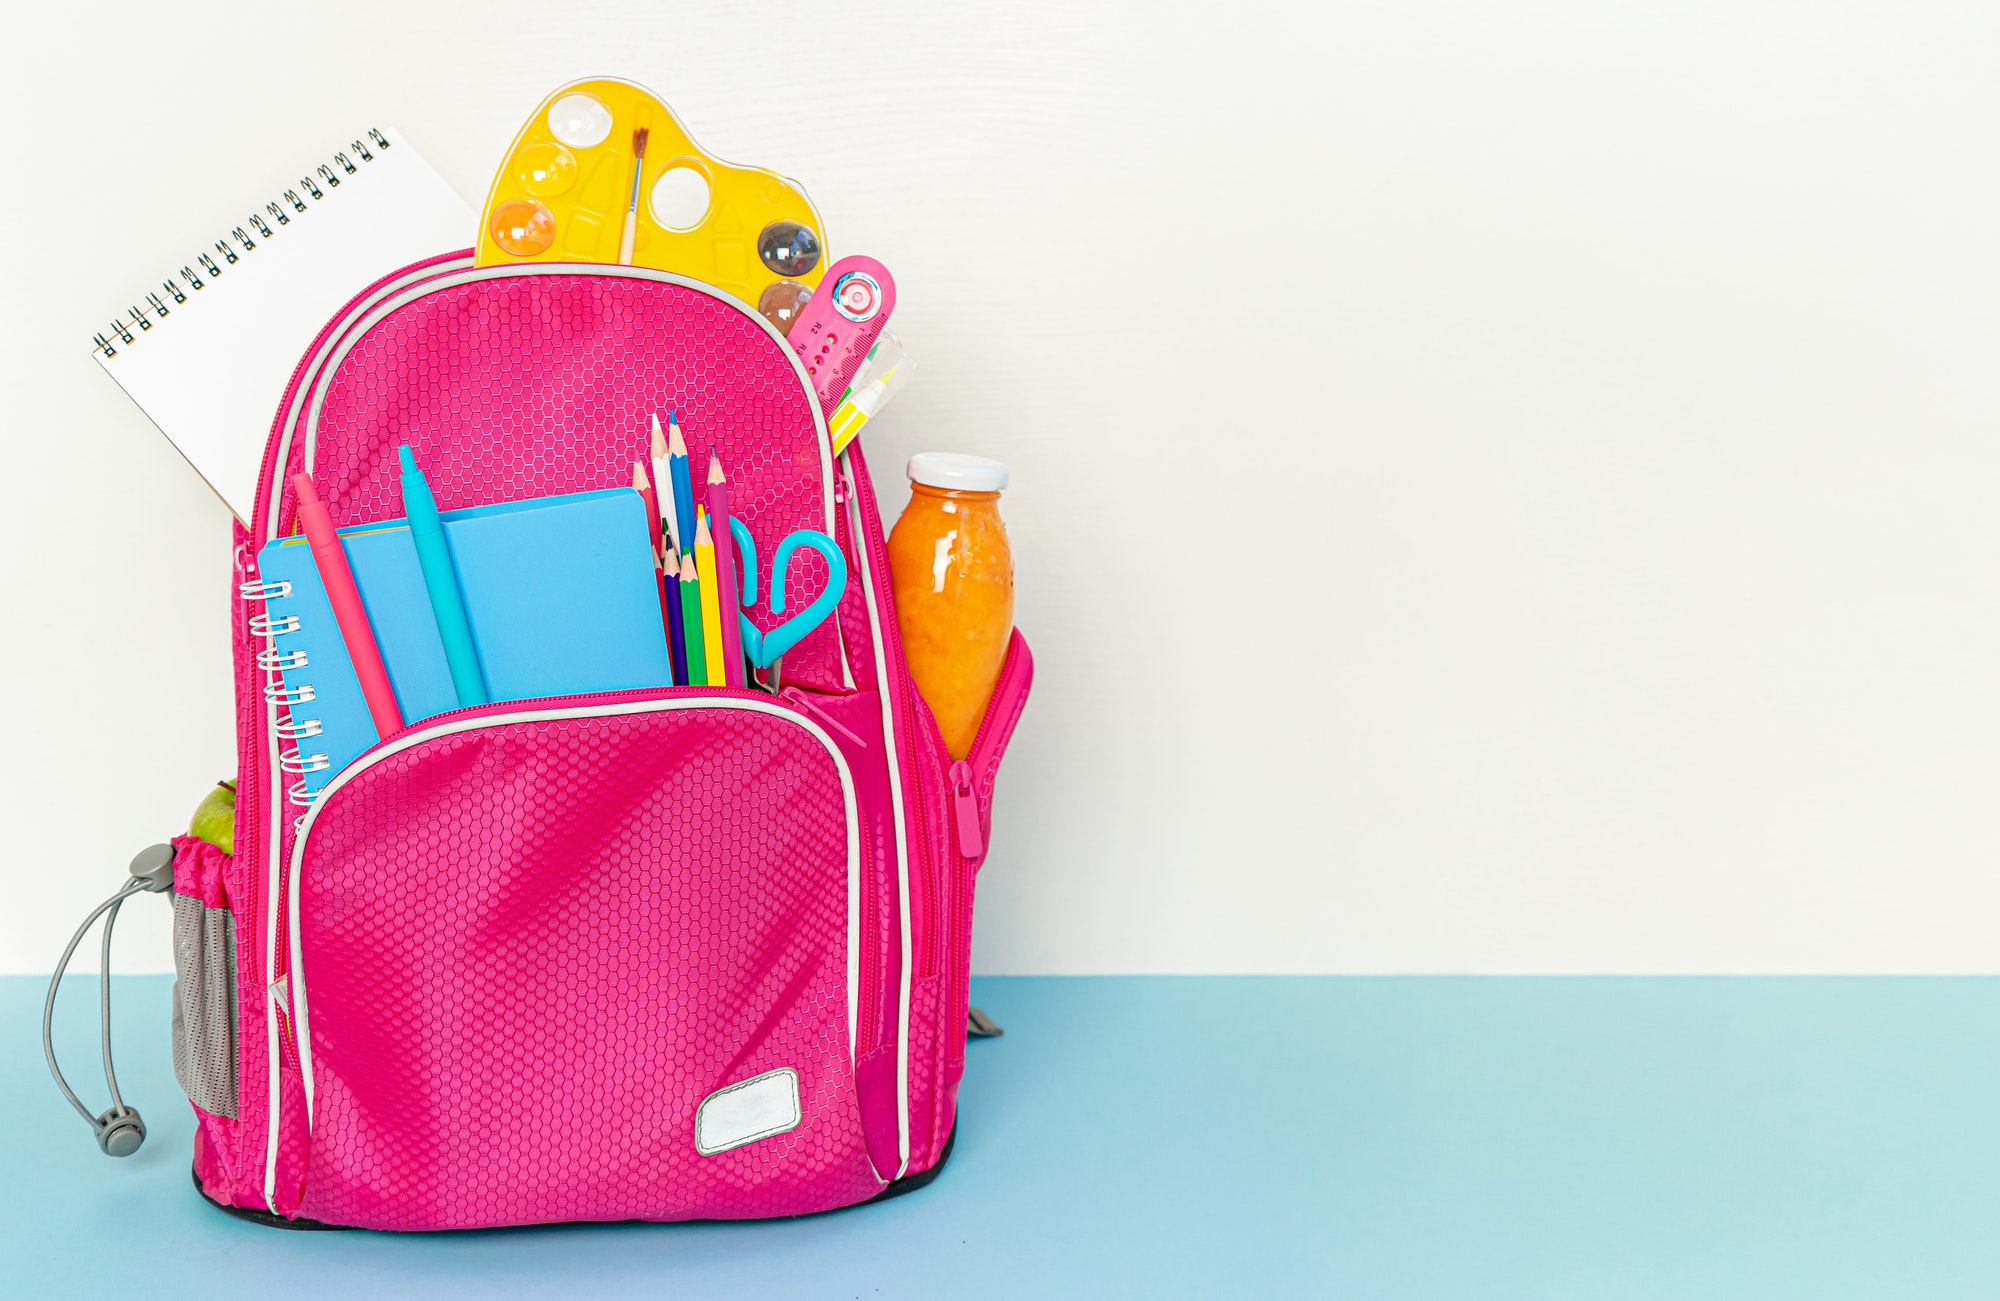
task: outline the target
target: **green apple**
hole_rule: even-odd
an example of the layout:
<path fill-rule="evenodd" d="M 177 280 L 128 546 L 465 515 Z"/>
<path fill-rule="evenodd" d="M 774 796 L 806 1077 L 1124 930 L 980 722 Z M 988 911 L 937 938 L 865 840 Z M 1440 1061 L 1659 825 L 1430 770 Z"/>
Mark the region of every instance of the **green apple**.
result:
<path fill-rule="evenodd" d="M 189 834 L 233 854 L 235 822 L 236 788 L 233 780 L 219 782 L 200 802 L 190 822 Z"/>

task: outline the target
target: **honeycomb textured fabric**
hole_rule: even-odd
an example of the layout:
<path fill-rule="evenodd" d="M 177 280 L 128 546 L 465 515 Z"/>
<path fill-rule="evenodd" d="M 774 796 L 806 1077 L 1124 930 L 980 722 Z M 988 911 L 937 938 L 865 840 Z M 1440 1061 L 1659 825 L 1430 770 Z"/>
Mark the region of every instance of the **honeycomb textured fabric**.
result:
<path fill-rule="evenodd" d="M 503 724 L 427 739 L 358 773 L 317 817 L 300 868 L 301 972 L 309 1015 L 315 1097 L 304 1216 L 376 1228 L 459 1228 L 573 1220 L 747 1218 L 821 1210 L 862 1200 L 881 1188 L 866 1157 L 848 1053 L 845 942 L 849 882 L 846 816 L 838 770 L 826 750 L 799 724 L 747 711 L 707 709 Z M 798 1072 L 803 1121 L 792 1131 L 705 1158 L 695 1150 L 696 1107 L 717 1089 L 787 1066 Z"/>
<path fill-rule="evenodd" d="M 940 739 L 903 666 L 875 495 L 858 445 L 830 465 L 816 405 L 787 348 L 754 317 L 702 288 L 602 267 L 523 275 L 446 255 L 396 271 L 352 299 L 309 349 L 280 405 L 265 456 L 256 516 L 235 534 L 233 643 L 239 742 L 237 854 L 177 841 L 177 887 L 235 918 L 237 1114 L 197 1113 L 193 1167 L 204 1193 L 231 1207 L 333 1225 L 422 1230 L 585 1220 L 771 1217 L 851 1205 L 936 1166 L 951 1130 L 965 1021 L 963 982 L 974 872 L 953 831 L 989 817 L 985 794 L 1029 683 L 1024 646 L 972 759 L 980 791 L 970 802 L 947 782 Z M 289 475 L 310 470 L 340 525 L 392 518 L 401 510 L 396 445 L 410 443 L 445 508 L 627 485 L 653 410 L 676 406 L 698 462 L 719 448 L 767 590 L 776 540 L 804 527 L 833 535 L 851 578 L 837 615 L 786 654 L 780 693 L 667 688 L 496 704 L 415 723 L 362 755 L 308 811 L 280 762 L 297 702 L 258 657 L 282 636 L 265 621 L 259 541 L 295 530 Z M 695 1148 L 698 1103 L 727 1087 L 786 1070 L 798 1073 L 799 1125 L 704 1157 Z M 805 550 L 787 577 L 792 609 L 818 594 L 822 561 Z M 752 615 L 768 631 L 768 599 Z"/>
<path fill-rule="evenodd" d="M 314 437 L 293 439 L 290 473 L 308 469 L 338 527 L 402 516 L 397 443 L 408 442 L 423 466 L 442 510 L 570 492 L 631 486 L 634 460 L 648 456 L 649 417 L 677 409 L 698 482 L 714 446 L 730 480 L 733 512 L 750 527 L 766 565 L 780 538 L 803 527 L 832 533 L 813 407 L 785 347 L 740 308 L 682 284 L 594 275 L 513 275 L 446 285 L 394 311 L 362 335 L 326 382 Z M 786 679 L 832 690 L 841 686 L 837 632 L 829 620 L 785 655 Z M 787 610 L 803 609 L 825 585 L 826 563 L 807 549 L 789 567 Z M 765 632 L 780 622 L 761 602 L 750 616 Z M 296 502 L 286 487 L 280 516 L 289 521 Z"/>

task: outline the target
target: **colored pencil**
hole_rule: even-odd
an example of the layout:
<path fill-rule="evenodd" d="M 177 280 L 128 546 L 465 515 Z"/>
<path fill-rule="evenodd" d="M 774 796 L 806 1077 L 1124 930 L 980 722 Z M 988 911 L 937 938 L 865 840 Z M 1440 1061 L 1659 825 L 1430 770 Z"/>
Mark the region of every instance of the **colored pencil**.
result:
<path fill-rule="evenodd" d="M 721 631 L 726 685 L 739 688 L 745 685 L 740 630 L 736 619 L 741 589 L 737 581 L 736 547 L 732 534 L 728 485 L 717 453 L 712 447 L 706 486 L 706 500 L 712 532 L 716 539 L 715 563 L 724 609 Z"/>
<path fill-rule="evenodd" d="M 309 474 L 294 474 L 292 484 L 298 499 L 297 514 L 366 703 L 379 740 L 403 728 L 403 720 L 387 671 L 339 536 Z"/>
<path fill-rule="evenodd" d="M 707 685 L 705 652 L 700 585 L 694 555 L 690 552 L 681 554 L 679 591 L 682 608 L 683 645 L 685 655 L 686 685 Z"/>
<path fill-rule="evenodd" d="M 702 623 L 706 686 L 729 686 L 724 665 L 725 645 L 722 634 L 725 613 L 720 600 L 722 593 L 716 560 L 718 550 L 713 544 L 707 517 L 698 508 L 694 551 L 701 592 Z"/>
<path fill-rule="evenodd" d="M 671 409 L 668 420 L 668 464 L 675 518 L 681 523 L 674 533 L 684 553 L 689 547 L 696 513 L 687 448 L 677 418 L 677 410 Z"/>
<path fill-rule="evenodd" d="M 670 657 L 675 685 L 690 685 L 687 673 L 683 604 L 679 589 L 681 562 L 680 554 L 669 544 L 665 553 L 662 568 L 662 594 L 667 614 Z"/>
<path fill-rule="evenodd" d="M 648 530 L 652 552 L 652 559 L 657 571 L 660 567 L 662 546 L 661 521 L 657 500 L 654 495 L 644 463 L 635 460 L 633 482 L 635 491 L 639 493 L 646 507 Z"/>
<path fill-rule="evenodd" d="M 668 538 L 667 546 L 684 548 L 688 536 L 673 488 L 668 441 L 662 431 L 660 420 L 656 413 L 651 416 L 650 451 L 653 481 L 660 515 Z"/>
<path fill-rule="evenodd" d="M 662 627 L 668 646 L 671 666 L 673 645 L 676 602 L 670 602 L 667 577 L 664 568 L 661 526 L 655 497 L 643 462 L 634 461 L 634 489 L 640 495 L 647 517 L 651 556 L 656 572 L 656 579 L 662 610 Z"/>

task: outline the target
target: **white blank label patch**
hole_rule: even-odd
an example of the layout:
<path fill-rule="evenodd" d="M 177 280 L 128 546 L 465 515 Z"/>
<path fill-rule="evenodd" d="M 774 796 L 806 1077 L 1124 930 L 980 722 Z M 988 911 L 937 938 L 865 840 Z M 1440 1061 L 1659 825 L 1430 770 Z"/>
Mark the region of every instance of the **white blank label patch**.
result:
<path fill-rule="evenodd" d="M 716 1091 L 703 1101 L 696 1114 L 696 1148 L 703 1155 L 711 1155 L 795 1129 L 801 1121 L 798 1075 L 792 1068 L 780 1068 Z"/>

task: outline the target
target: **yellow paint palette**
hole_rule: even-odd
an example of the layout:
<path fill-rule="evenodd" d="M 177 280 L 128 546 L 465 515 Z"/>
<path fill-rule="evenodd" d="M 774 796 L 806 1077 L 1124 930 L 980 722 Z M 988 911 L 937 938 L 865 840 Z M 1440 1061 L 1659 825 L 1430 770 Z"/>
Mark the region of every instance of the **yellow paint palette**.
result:
<path fill-rule="evenodd" d="M 535 262 L 627 263 L 683 274 L 718 287 L 755 306 L 783 332 L 830 260 L 818 214 L 800 187 L 770 170 L 726 164 L 696 146 L 667 105 L 642 87 L 624 80 L 598 77 L 565 85 L 546 98 L 518 133 L 486 197 L 475 260 L 480 267 Z M 647 131 L 643 160 L 635 152 L 635 132 Z"/>

